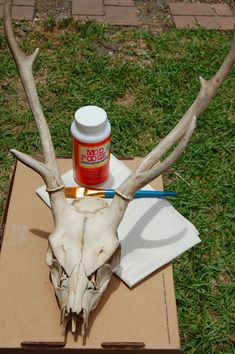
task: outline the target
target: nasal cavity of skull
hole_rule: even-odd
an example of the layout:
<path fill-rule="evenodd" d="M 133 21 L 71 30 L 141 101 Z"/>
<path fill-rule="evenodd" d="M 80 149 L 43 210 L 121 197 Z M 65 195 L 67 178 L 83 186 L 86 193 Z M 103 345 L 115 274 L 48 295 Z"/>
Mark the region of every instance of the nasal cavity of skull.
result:
<path fill-rule="evenodd" d="M 62 275 L 60 279 L 60 281 L 59 288 L 62 289 L 67 289 L 68 287 L 68 277 L 67 275 L 63 270 Z"/>
<path fill-rule="evenodd" d="M 88 284 L 87 289 L 90 290 L 96 290 L 96 284 L 95 286 L 96 280 L 96 278 L 97 270 L 89 276 L 87 277 L 88 279 Z"/>

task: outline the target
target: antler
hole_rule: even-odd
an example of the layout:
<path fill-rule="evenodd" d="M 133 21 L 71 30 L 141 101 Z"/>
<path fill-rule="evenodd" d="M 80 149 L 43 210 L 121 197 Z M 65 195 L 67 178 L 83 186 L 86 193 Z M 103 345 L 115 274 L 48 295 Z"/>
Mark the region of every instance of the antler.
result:
<path fill-rule="evenodd" d="M 55 154 L 48 126 L 41 107 L 32 71 L 33 65 L 39 51 L 38 47 L 32 55 L 26 55 L 19 47 L 16 41 L 12 25 L 12 13 L 11 15 L 12 0 L 6 0 L 4 8 L 4 25 L 6 38 L 10 49 L 17 65 L 26 96 L 36 123 L 40 137 L 45 162 L 43 163 L 25 154 L 13 149 L 10 150 L 12 154 L 22 162 L 40 174 L 43 178 L 46 184 L 51 200 L 52 209 L 54 213 L 54 216 L 58 214 L 56 211 L 60 204 L 66 203 L 66 201 L 63 190 L 64 185 L 63 184 L 59 170 Z"/>
<path fill-rule="evenodd" d="M 144 159 L 138 168 L 136 172 L 131 174 L 120 186 L 117 190 L 111 206 L 112 210 L 119 214 L 118 220 L 120 221 L 130 200 L 132 200 L 134 193 L 138 190 L 143 187 L 164 172 L 168 170 L 171 165 L 177 161 L 185 149 L 194 131 L 197 117 L 203 113 L 217 92 L 219 88 L 232 68 L 235 62 L 235 35 L 234 35 L 231 47 L 225 59 L 218 71 L 210 80 L 206 80 L 200 77 L 200 85 L 201 85 L 199 93 L 195 100 L 188 110 L 175 127 Z M 172 153 L 164 160 L 159 164 L 157 164 L 167 151 L 180 140 L 178 145 Z"/>

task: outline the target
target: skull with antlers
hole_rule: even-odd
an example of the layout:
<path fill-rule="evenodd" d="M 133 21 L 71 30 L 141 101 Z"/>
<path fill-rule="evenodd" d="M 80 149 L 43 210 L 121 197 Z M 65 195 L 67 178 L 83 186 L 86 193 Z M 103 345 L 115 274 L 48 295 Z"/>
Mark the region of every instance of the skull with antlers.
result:
<path fill-rule="evenodd" d="M 23 86 L 39 132 L 44 156 L 44 163 L 40 162 L 31 157 L 16 150 L 11 150 L 12 154 L 18 159 L 41 175 L 46 184 L 50 199 L 51 207 L 55 225 L 55 230 L 49 237 L 49 242 L 47 256 L 47 263 L 50 268 L 51 279 L 53 284 L 61 311 L 63 328 L 70 324 L 72 332 L 76 332 L 78 323 L 82 322 L 82 334 L 84 334 L 87 325 L 89 314 L 97 305 L 114 271 L 119 264 L 120 250 L 117 230 L 127 207 L 135 192 L 164 172 L 180 157 L 189 142 L 195 128 L 196 119 L 206 108 L 235 63 L 235 37 L 229 52 L 217 73 L 209 80 L 200 79 L 201 86 L 200 91 L 194 102 L 172 131 L 147 155 L 135 173 L 131 174 L 116 191 L 116 195 L 109 206 L 103 199 L 85 197 L 75 201 L 72 205 L 68 205 L 64 193 L 64 187 L 59 170 L 49 130 L 40 104 L 32 71 L 33 64 L 38 53 L 38 49 L 31 55 L 25 55 L 18 46 L 13 31 L 11 14 L 12 0 L 6 0 L 4 8 L 4 22 L 6 37 L 11 51 L 18 67 Z M 159 164 L 157 164 L 166 152 L 177 143 L 178 144 L 171 154 Z"/>

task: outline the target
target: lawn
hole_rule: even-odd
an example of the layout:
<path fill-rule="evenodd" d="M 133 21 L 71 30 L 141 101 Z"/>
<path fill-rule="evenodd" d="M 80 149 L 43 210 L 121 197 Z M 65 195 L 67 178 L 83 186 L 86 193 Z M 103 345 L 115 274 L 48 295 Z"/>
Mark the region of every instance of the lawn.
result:
<path fill-rule="evenodd" d="M 38 46 L 40 51 L 34 70 L 37 85 L 43 108 L 49 124 L 57 156 L 71 156 L 70 126 L 76 109 L 87 104 L 99 105 L 107 111 L 112 127 L 112 153 L 118 156 L 143 156 L 154 147 L 159 140 L 171 130 L 193 101 L 199 90 L 199 74 L 208 80 L 217 70 L 231 43 L 233 33 L 201 30 L 170 30 L 157 35 L 146 29 L 119 28 L 89 23 L 84 25 L 66 20 L 59 22 L 49 19 L 45 22 L 24 23 L 16 24 L 16 32 L 25 51 L 30 52 Z M 175 208 L 193 223 L 199 231 L 203 242 L 174 261 L 174 275 L 181 339 L 184 353 L 235 353 L 234 286 L 235 265 L 234 258 L 234 184 L 235 81 L 234 69 L 207 110 L 198 120 L 196 131 L 191 143 L 181 159 L 164 176 L 165 189 L 179 192 L 178 198 L 171 201 Z M 0 74 L 1 80 L 0 119 L 0 207 L 2 212 L 8 185 L 8 180 L 14 161 L 9 152 L 11 147 L 32 154 L 40 154 L 40 142 L 22 90 L 15 65 L 6 46 L 1 23 L 0 36 Z"/>

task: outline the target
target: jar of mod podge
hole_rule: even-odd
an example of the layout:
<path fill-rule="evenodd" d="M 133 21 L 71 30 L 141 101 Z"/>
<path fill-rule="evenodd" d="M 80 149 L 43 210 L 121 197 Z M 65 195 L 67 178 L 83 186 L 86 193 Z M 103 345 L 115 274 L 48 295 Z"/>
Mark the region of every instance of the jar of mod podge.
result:
<path fill-rule="evenodd" d="M 108 178 L 109 174 L 110 147 L 111 135 L 111 127 L 109 121 L 108 121 L 106 112 L 100 107 L 88 105 L 90 106 L 85 106 L 79 109 L 75 112 L 75 119 L 71 126 L 71 131 L 73 139 L 73 168 L 75 181 L 84 185 L 93 185 L 100 184 Z"/>

